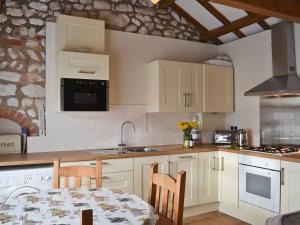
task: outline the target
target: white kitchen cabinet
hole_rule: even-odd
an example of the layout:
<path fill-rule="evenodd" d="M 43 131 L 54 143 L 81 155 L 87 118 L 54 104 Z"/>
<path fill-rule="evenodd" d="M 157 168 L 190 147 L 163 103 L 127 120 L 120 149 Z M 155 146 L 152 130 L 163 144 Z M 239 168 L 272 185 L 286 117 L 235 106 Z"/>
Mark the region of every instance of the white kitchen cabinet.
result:
<path fill-rule="evenodd" d="M 170 155 L 170 175 L 176 178 L 177 173 L 181 171 L 182 170 L 186 171 L 186 180 L 185 193 L 184 206 L 186 207 L 190 206 L 194 206 L 198 204 L 198 183 L 199 179 L 198 158 L 198 153 L 189 153 L 191 154 L 186 154 Z"/>
<path fill-rule="evenodd" d="M 199 153 L 199 170 L 198 199 L 198 204 L 204 204 L 208 203 L 217 202 L 218 200 L 218 168 L 219 170 L 218 163 L 218 152 L 206 152 L 204 153 Z"/>
<path fill-rule="evenodd" d="M 234 112 L 234 104 L 233 83 L 233 68 L 229 67 L 220 66 L 212 65 L 206 65 L 205 63 L 204 68 L 204 112 Z"/>
<path fill-rule="evenodd" d="M 133 193 L 134 180 L 133 173 L 133 158 L 123 158 L 125 159 L 120 159 L 102 160 L 102 186 L 107 188 L 125 191 L 128 192 Z M 85 161 L 65 162 L 61 163 L 61 167 L 68 166 L 73 166 L 77 165 L 84 166 L 89 166 L 93 167 L 97 165 L 95 159 L 90 161 Z M 74 186 L 74 179 L 70 177 L 70 187 Z M 86 178 L 82 178 L 82 186 L 86 185 Z M 95 181 L 93 178 L 91 184 L 95 188 Z M 61 184 L 64 185 L 64 180 L 65 179 L 61 178 Z"/>
<path fill-rule="evenodd" d="M 180 62 L 159 60 L 148 64 L 147 75 L 147 112 L 201 112 L 203 109 L 203 71 L 201 65 L 197 64 Z"/>
<path fill-rule="evenodd" d="M 148 201 L 148 190 L 150 178 L 150 172 L 151 164 L 155 162 L 159 164 L 158 172 L 161 173 L 165 174 L 169 174 L 169 155 L 164 155 L 160 156 L 156 156 L 142 157 L 134 158 L 134 193 L 139 196 L 143 198 L 146 201 Z"/>
<path fill-rule="evenodd" d="M 221 151 L 219 154 L 219 170 L 220 168 L 219 177 L 219 201 L 223 204 L 228 205 L 232 207 L 238 207 L 238 181 L 239 177 L 238 176 L 238 154 L 226 152 Z"/>
<path fill-rule="evenodd" d="M 68 51 L 79 52 L 79 48 L 86 48 L 89 53 L 94 53 L 99 54 L 104 53 L 105 49 L 105 22 L 101 20 L 90 19 L 65 15 L 59 15 L 57 18 L 57 45 L 58 51 Z"/>
<path fill-rule="evenodd" d="M 202 112 L 203 110 L 203 101 L 204 103 L 203 94 L 203 89 L 204 91 L 203 84 L 203 65 L 199 64 L 193 64 L 189 63 L 191 64 L 187 64 L 187 71 L 185 75 L 184 84 L 184 88 L 185 86 L 184 92 L 186 95 L 186 102 L 187 108 L 186 106 L 186 111 L 191 112 Z"/>
<path fill-rule="evenodd" d="M 128 171 L 122 172 L 123 171 L 119 172 L 111 173 L 106 173 L 102 174 L 102 187 L 107 188 L 124 191 L 126 192 L 133 193 L 134 191 L 134 178 L 133 171 Z"/>
<path fill-rule="evenodd" d="M 107 55 L 84 53 L 60 51 L 59 56 L 59 69 L 58 73 L 60 78 L 69 78 L 86 79 L 105 80 L 109 80 L 109 56 Z"/>
<path fill-rule="evenodd" d="M 293 212 L 299 210 L 300 210 L 300 197 L 299 193 L 300 181 L 300 164 L 298 163 L 283 161 L 281 161 L 282 172 L 281 183 L 281 213 L 286 213 Z"/>

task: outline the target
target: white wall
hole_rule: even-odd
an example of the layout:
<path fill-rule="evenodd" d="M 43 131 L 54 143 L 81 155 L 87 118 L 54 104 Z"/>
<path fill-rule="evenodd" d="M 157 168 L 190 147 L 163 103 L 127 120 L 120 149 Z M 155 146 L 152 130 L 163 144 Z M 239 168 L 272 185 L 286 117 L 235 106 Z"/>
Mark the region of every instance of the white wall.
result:
<path fill-rule="evenodd" d="M 233 61 L 234 65 L 235 79 L 235 112 L 226 115 L 226 128 L 230 128 L 231 125 L 235 125 L 241 128 L 248 128 L 251 132 L 252 144 L 259 145 L 260 137 L 259 128 L 259 97 L 251 96 L 244 96 L 244 92 L 254 87 L 272 76 L 272 61 L 271 38 L 271 31 L 266 31 L 223 45 L 220 48 L 220 53 L 229 55 Z M 295 32 L 298 72 L 300 71 L 300 24 L 295 24 Z"/>
<path fill-rule="evenodd" d="M 221 46 L 220 50 L 221 54 L 225 54 L 230 56 L 234 64 L 235 82 L 235 112 L 226 115 L 226 126 L 228 129 L 232 125 L 237 126 L 240 128 L 245 128 L 250 130 L 254 146 L 259 144 L 259 97 L 251 96 L 244 96 L 244 92 L 245 92 L 272 76 L 272 66 L 271 43 L 271 31 L 265 31 L 240 40 L 235 41 Z"/>
<path fill-rule="evenodd" d="M 106 37 L 107 42 L 106 46 L 107 52 L 110 56 L 110 86 L 111 90 L 110 95 L 110 104 L 146 104 L 146 69 L 145 65 L 153 60 L 160 59 L 174 60 L 198 63 L 206 59 L 216 56 L 218 52 L 218 48 L 217 46 L 200 43 L 153 36 L 122 32 L 108 30 Z"/>
<path fill-rule="evenodd" d="M 114 147 L 118 143 L 118 139 L 122 122 L 126 120 L 130 120 L 134 122 L 137 129 L 134 134 L 129 126 L 128 129 L 128 134 L 129 145 L 142 145 L 171 144 L 182 143 L 182 134 L 177 128 L 177 122 L 190 116 L 191 115 L 180 113 L 158 113 L 146 114 L 146 64 L 156 59 L 162 59 L 177 60 L 193 62 L 200 62 L 206 59 L 213 57 L 218 54 L 218 48 L 217 46 L 193 42 L 122 32 L 108 30 L 107 35 L 106 53 L 110 55 L 110 108 L 109 112 L 64 113 L 54 112 L 53 104 L 55 95 L 54 80 L 53 63 L 55 60 L 55 56 L 48 54 L 51 50 L 54 43 L 48 43 L 51 38 L 55 37 L 54 33 L 47 34 L 47 64 L 46 101 L 47 137 L 30 137 L 28 141 L 28 151 L 33 152 L 80 149 Z"/>

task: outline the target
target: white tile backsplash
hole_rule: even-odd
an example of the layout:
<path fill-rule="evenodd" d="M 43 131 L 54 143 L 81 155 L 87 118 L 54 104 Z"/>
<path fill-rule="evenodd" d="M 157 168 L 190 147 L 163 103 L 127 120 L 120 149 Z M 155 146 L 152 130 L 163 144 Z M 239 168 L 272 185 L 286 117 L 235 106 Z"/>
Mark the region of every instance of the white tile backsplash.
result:
<path fill-rule="evenodd" d="M 47 112 L 47 137 L 30 137 L 28 141 L 28 152 L 37 152 L 63 150 L 85 149 L 115 147 L 120 142 L 120 130 L 122 122 L 129 120 L 135 124 L 136 128 L 135 133 L 130 125 L 126 125 L 124 139 L 129 146 L 140 146 L 168 144 L 178 144 L 182 143 L 182 132 L 177 127 L 177 121 L 189 119 L 190 115 L 185 113 L 146 113 L 146 105 L 111 105 L 109 112 L 94 113 L 90 112 L 86 113 L 82 112 L 74 113 L 63 113 Z"/>

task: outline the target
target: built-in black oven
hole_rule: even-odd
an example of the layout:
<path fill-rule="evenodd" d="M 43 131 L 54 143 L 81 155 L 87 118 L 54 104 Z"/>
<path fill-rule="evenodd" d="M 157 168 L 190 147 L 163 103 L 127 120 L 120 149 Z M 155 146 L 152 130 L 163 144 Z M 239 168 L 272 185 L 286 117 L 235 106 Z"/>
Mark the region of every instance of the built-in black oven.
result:
<path fill-rule="evenodd" d="M 109 81 L 107 80 L 97 80 L 81 79 L 77 79 L 61 78 L 61 110 L 64 111 L 108 111 L 108 107 Z"/>

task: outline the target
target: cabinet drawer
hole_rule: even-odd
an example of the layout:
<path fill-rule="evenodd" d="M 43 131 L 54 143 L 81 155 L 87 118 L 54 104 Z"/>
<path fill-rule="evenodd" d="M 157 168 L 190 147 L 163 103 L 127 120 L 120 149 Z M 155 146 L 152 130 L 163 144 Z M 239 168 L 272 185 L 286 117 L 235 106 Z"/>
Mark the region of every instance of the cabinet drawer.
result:
<path fill-rule="evenodd" d="M 59 65 L 59 76 L 62 78 L 69 78 L 88 79 L 109 80 L 109 56 L 105 55 L 85 53 L 69 52 L 61 51 L 59 57 L 60 64 Z"/>
<path fill-rule="evenodd" d="M 119 159 L 103 160 L 102 163 L 102 174 L 107 173 L 117 172 L 122 171 L 129 171 L 133 170 L 133 158 L 127 158 L 125 159 Z M 96 160 L 91 160 L 93 161 L 83 161 L 71 162 L 67 162 L 61 163 L 61 166 L 72 166 L 77 165 L 92 166 L 96 166 Z"/>

